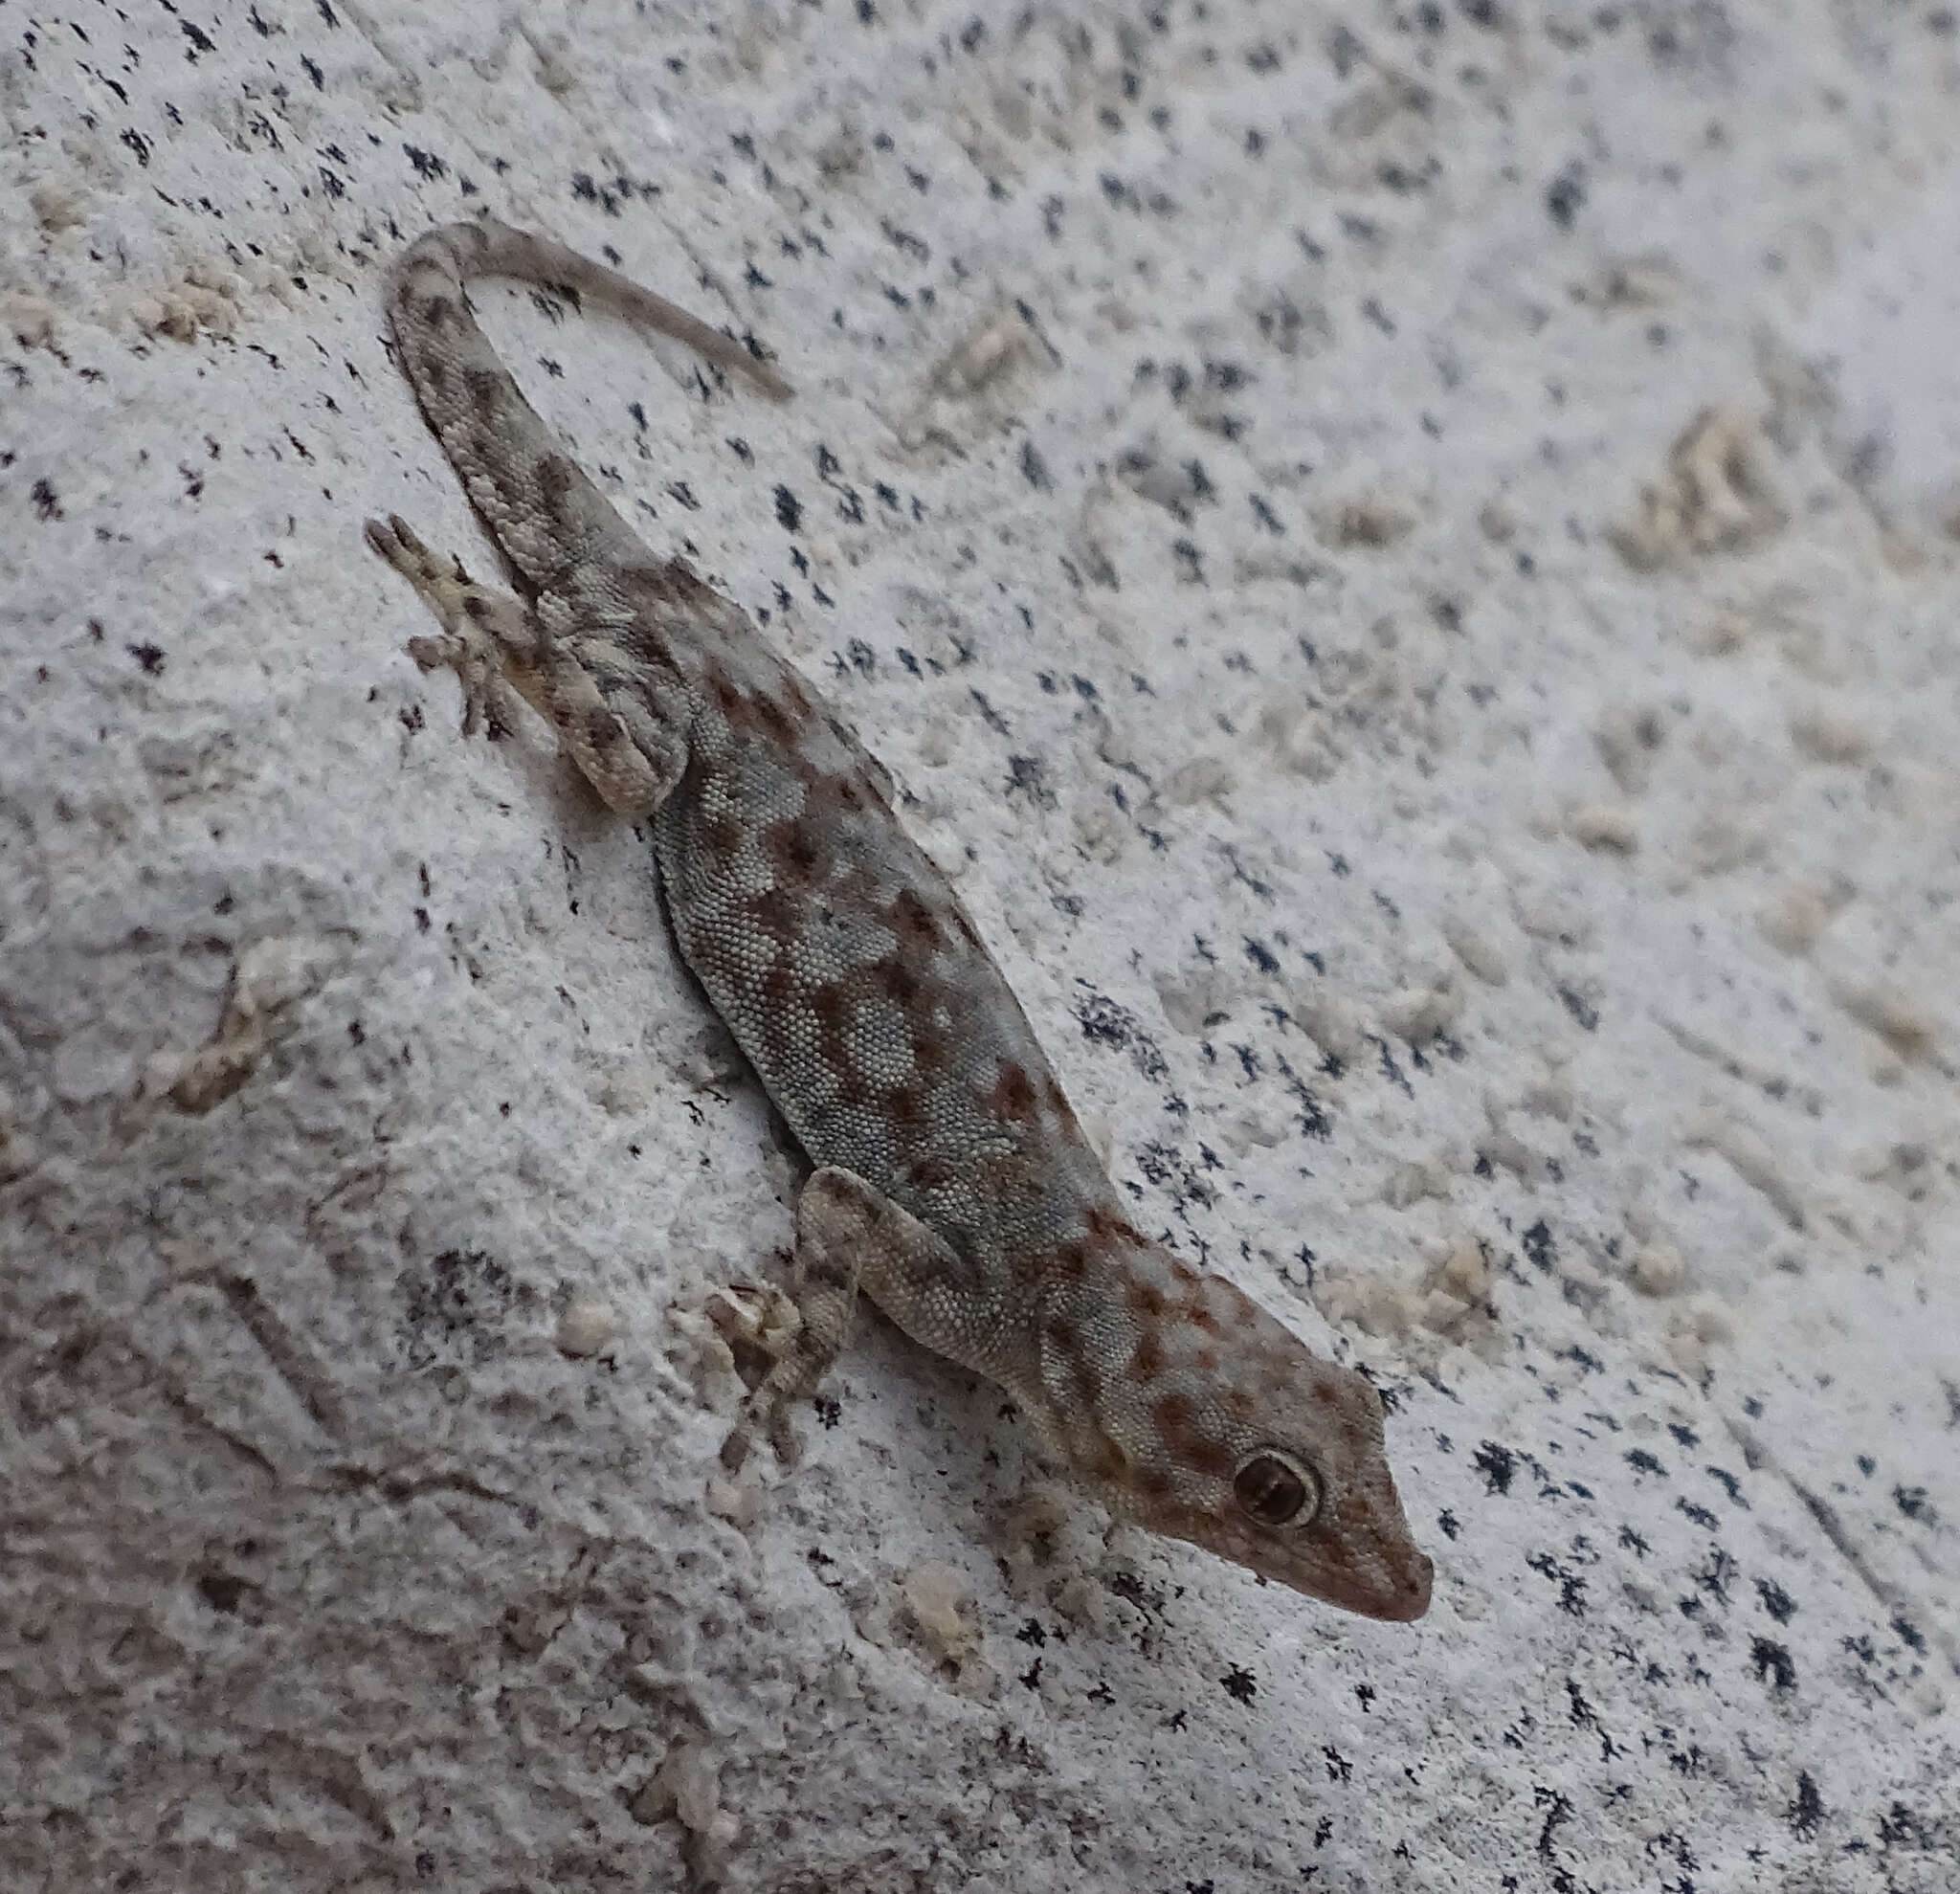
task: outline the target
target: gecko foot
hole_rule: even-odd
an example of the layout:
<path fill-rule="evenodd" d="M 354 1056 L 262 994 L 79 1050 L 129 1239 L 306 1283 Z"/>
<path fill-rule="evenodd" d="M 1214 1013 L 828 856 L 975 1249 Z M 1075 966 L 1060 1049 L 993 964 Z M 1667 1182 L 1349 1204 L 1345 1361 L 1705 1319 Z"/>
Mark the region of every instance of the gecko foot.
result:
<path fill-rule="evenodd" d="M 423 672 L 448 667 L 457 675 L 464 700 L 463 734 L 484 729 L 495 738 L 516 729 L 518 691 L 511 680 L 534 661 L 538 636 L 523 601 L 472 581 L 458 558 L 437 556 L 398 515 L 386 519 L 366 521 L 363 534 L 369 547 L 411 584 L 441 626 L 441 635 L 412 637 L 407 650 Z"/>
<path fill-rule="evenodd" d="M 741 1470 L 758 1436 L 767 1434 L 778 1460 L 787 1469 L 794 1466 L 802 1454 L 791 1421 L 795 1406 L 808 1399 L 846 1344 L 857 1300 L 861 1255 L 858 1244 L 838 1241 L 829 1199 L 836 1182 L 863 1189 L 844 1171 L 818 1170 L 806 1186 L 798 1210 L 798 1236 L 791 1294 L 773 1289 L 765 1291 L 764 1314 L 744 1338 L 769 1356 L 770 1367 L 747 1396 L 721 1452 L 721 1463 L 728 1473 Z"/>

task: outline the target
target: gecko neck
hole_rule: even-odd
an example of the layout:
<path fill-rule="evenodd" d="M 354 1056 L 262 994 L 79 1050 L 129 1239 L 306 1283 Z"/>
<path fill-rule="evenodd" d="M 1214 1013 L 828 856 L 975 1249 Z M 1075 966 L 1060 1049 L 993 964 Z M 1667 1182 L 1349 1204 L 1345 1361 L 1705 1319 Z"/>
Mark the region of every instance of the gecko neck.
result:
<path fill-rule="evenodd" d="M 1065 1247 L 1044 1290 L 1035 1340 L 1034 1387 L 1023 1391 L 1026 1403 L 1051 1446 L 1081 1476 L 1100 1488 L 1124 1487 L 1153 1452 L 1147 1406 L 1139 1399 L 1164 1365 L 1163 1326 L 1176 1320 L 1186 1293 L 1203 1280 L 1188 1263 L 1125 1225 L 1103 1241 Z"/>

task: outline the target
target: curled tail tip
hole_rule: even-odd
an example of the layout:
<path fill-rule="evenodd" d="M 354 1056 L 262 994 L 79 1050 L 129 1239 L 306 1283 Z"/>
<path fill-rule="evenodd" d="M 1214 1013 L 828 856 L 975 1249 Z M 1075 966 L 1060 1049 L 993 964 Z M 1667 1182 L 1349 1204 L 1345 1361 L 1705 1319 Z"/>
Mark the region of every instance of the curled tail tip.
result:
<path fill-rule="evenodd" d="M 787 403 L 795 397 L 795 387 L 772 366 L 759 358 L 751 357 L 746 372 L 754 384 L 771 400 L 778 403 Z"/>

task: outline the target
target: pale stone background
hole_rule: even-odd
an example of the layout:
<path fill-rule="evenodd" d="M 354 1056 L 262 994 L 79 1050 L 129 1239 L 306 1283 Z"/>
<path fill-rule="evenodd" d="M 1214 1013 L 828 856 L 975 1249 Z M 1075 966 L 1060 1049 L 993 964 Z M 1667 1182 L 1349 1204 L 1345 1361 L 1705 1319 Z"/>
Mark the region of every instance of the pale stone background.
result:
<path fill-rule="evenodd" d="M 0 1881 L 11 1888 L 1033 1890 L 1949 1889 L 1960 1835 L 1960 22 L 1924 0 L 1431 0 L 997 8 L 835 0 L 714 6 L 11 0 L 0 32 Z M 1146 1221 L 1384 1383 L 1404 1497 L 1440 1569 L 1433 1614 L 1412 1628 L 1349 1619 L 1069 1503 L 995 1394 L 867 1320 L 803 1470 L 753 1514 L 704 1498 L 734 1376 L 700 1313 L 707 1286 L 775 1266 L 794 1171 L 665 944 L 643 849 L 533 743 L 464 744 L 454 684 L 404 657 L 419 608 L 359 544 L 363 514 L 391 508 L 486 567 L 472 523 L 380 342 L 379 269 L 408 234 L 483 206 L 592 250 L 778 353 L 801 398 L 784 411 L 700 383 L 684 355 L 501 287 L 479 299 L 524 385 L 659 547 L 680 547 L 759 616 L 895 769 Z"/>

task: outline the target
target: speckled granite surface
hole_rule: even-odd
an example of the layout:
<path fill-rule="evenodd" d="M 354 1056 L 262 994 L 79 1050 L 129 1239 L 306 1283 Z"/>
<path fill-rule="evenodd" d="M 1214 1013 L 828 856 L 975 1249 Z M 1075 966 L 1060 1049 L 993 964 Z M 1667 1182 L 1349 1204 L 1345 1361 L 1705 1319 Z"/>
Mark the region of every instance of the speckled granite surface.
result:
<path fill-rule="evenodd" d="M 1032 1889 L 1941 1890 L 1960 1841 L 1960 30 L 1945 7 L 1696 4 L 937 8 L 877 0 L 721 7 L 52 4 L 0 18 L 0 1867 L 18 1887 Z M 1432 1615 L 1410 1628 L 1343 1618 L 1070 1504 L 993 1394 L 868 1319 L 799 1473 L 755 1516 L 717 1517 L 702 1491 L 736 1380 L 699 1311 L 705 1285 L 774 1267 L 795 1172 L 666 944 L 643 853 L 533 742 L 462 743 L 453 687 L 405 658 L 418 611 L 360 546 L 359 519 L 390 508 L 483 564 L 466 511 L 380 345 L 378 267 L 407 234 L 481 205 L 559 234 L 777 352 L 801 396 L 782 412 L 700 386 L 683 355 L 500 288 L 479 299 L 515 371 L 657 546 L 681 548 L 767 624 L 895 771 L 1149 1228 L 1164 1230 L 1389 1391 L 1399 1483 L 1439 1571 Z"/>

